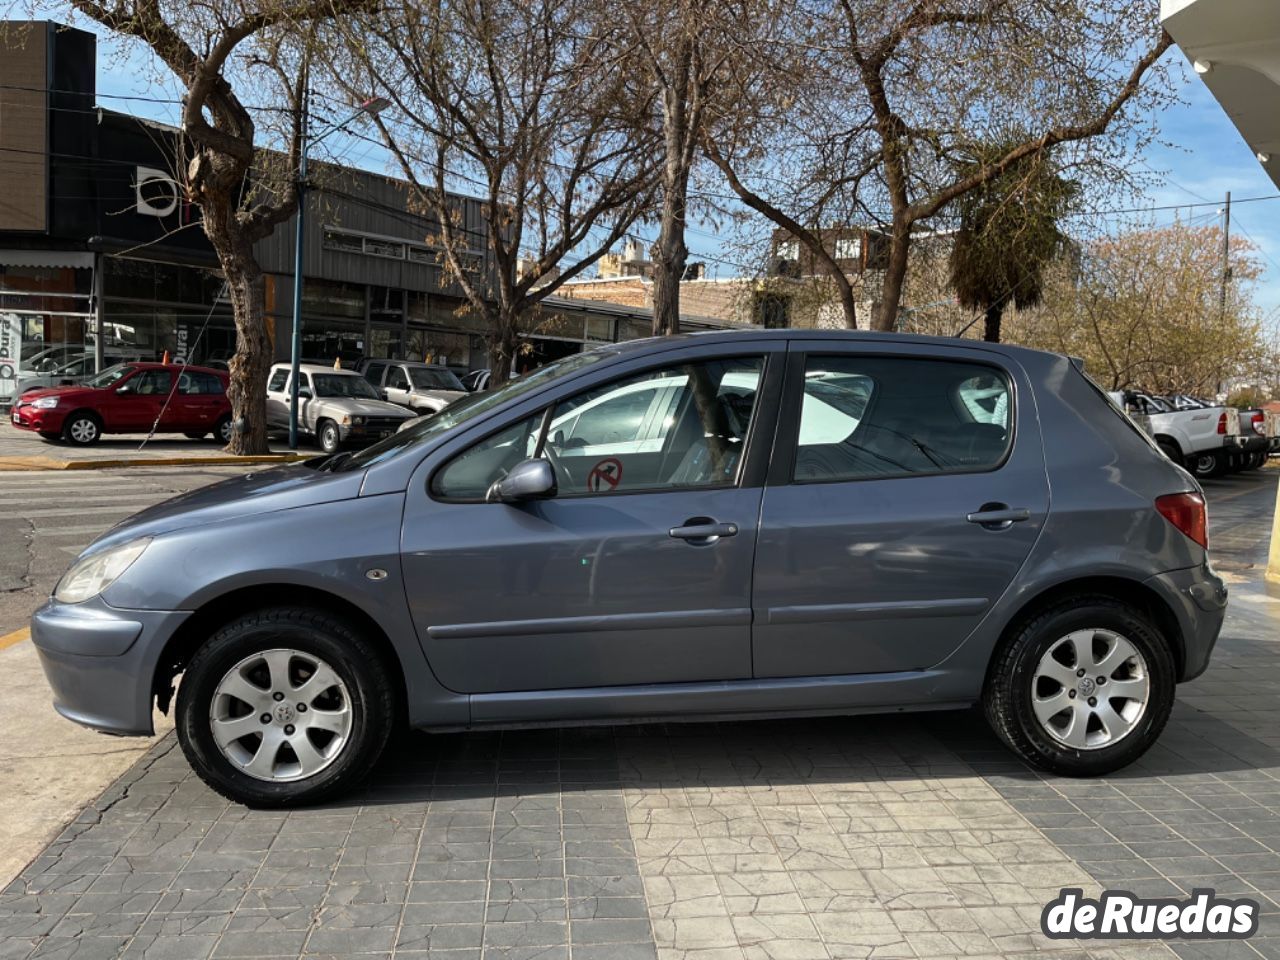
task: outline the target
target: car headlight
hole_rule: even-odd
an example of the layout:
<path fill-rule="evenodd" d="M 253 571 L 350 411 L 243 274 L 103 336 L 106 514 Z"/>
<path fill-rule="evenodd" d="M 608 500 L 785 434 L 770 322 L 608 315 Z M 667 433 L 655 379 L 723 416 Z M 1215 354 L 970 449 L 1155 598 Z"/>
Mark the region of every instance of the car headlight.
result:
<path fill-rule="evenodd" d="M 60 603 L 79 603 L 97 596 L 119 578 L 141 555 L 151 542 L 151 538 L 141 538 L 79 559 L 60 580 L 54 595 Z"/>
<path fill-rule="evenodd" d="M 31 402 L 31 406 L 36 409 L 51 409 L 56 407 L 59 401 L 59 397 L 54 396 L 39 398 Z"/>

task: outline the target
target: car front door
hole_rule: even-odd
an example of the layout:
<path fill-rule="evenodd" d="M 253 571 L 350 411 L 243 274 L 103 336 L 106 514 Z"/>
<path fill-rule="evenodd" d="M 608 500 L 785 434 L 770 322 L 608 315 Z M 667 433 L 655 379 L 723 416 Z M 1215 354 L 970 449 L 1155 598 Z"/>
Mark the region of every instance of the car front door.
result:
<path fill-rule="evenodd" d="M 410 406 L 410 399 L 411 385 L 405 369 L 397 364 L 388 368 L 385 380 L 385 397 L 389 401 L 406 407 Z"/>
<path fill-rule="evenodd" d="M 782 369 L 767 364 L 785 355 L 781 340 L 750 355 L 706 358 L 706 347 L 693 359 L 622 376 L 567 397 L 471 442 L 433 471 L 429 489 L 410 490 L 404 519 L 403 565 L 408 597 L 421 642 L 439 680 L 454 691 L 484 693 L 740 679 L 751 677 L 750 591 L 758 512 Z M 540 452 L 555 468 L 559 493 L 550 499 L 513 504 L 485 501 L 490 485 L 523 459 Z M 571 443 L 573 428 L 586 411 L 597 411 L 589 443 Z"/>
<path fill-rule="evenodd" d="M 960 645 L 1009 586 L 1041 531 L 1050 501 L 1041 440 L 1027 377 L 1016 364 L 990 352 L 941 347 L 905 354 L 902 346 L 793 341 L 778 439 L 763 504 L 754 580 L 753 672 L 759 678 L 880 673 L 921 670 L 939 662 Z"/>
<path fill-rule="evenodd" d="M 118 432 L 149 431 L 159 418 L 172 386 L 172 374 L 166 369 L 143 369 L 113 387 L 114 394 L 109 404 L 104 406 L 104 417 L 107 429 Z"/>

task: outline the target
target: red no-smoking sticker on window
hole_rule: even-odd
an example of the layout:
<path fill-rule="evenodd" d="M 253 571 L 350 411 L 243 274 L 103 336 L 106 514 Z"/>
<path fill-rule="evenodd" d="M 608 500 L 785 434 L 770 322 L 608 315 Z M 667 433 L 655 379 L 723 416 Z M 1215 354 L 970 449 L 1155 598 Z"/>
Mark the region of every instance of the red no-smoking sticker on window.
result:
<path fill-rule="evenodd" d="M 623 464 L 616 458 L 610 457 L 602 460 L 592 467 L 587 477 L 586 486 L 590 492 L 609 492 L 617 488 L 622 478 L 623 472 Z"/>

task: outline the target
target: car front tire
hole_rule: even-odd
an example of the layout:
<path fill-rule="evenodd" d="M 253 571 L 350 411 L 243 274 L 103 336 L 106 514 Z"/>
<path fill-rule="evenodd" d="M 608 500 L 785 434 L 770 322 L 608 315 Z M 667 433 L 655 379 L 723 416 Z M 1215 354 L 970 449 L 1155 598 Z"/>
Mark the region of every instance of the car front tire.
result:
<path fill-rule="evenodd" d="M 68 443 L 79 446 L 89 446 L 97 443 L 101 438 L 101 423 L 97 417 L 91 413 L 85 412 L 79 412 L 71 415 L 64 424 L 61 437 Z"/>
<path fill-rule="evenodd" d="M 1025 762 L 1051 772 L 1071 776 L 1101 776 L 1128 765 L 1143 755 L 1162 732 L 1173 707 L 1177 668 L 1167 641 L 1142 611 L 1113 598 L 1101 595 L 1072 597 L 1039 613 L 1007 637 L 995 653 L 984 694 L 984 708 L 993 731 Z"/>
<path fill-rule="evenodd" d="M 204 782 L 227 799 L 253 807 L 281 807 L 318 802 L 349 789 L 367 776 L 385 747 L 396 714 L 393 686 L 382 657 L 348 622 L 321 610 L 281 607 L 245 614 L 218 630 L 191 658 L 178 691 L 175 718 L 179 742 L 191 766 Z"/>
<path fill-rule="evenodd" d="M 322 420 L 318 426 L 317 433 L 317 440 L 322 451 L 327 454 L 337 453 L 341 445 L 341 436 L 337 424 L 330 420 Z"/>

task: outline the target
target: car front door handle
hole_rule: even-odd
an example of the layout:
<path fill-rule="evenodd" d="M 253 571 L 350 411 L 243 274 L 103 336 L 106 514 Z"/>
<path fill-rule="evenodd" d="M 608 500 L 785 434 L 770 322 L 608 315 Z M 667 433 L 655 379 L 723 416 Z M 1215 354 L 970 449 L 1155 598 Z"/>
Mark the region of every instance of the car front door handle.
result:
<path fill-rule="evenodd" d="M 1030 510 L 1026 508 L 1010 508 L 1003 504 L 984 504 L 977 512 L 967 514 L 966 520 L 971 523 L 975 523 L 992 530 L 1002 530 L 1008 528 L 1014 523 L 1030 520 Z"/>
<path fill-rule="evenodd" d="M 738 532 L 738 526 L 733 523 L 721 523 L 707 517 L 695 517 L 685 521 L 682 525 L 671 528 L 669 532 L 670 537 L 685 540 L 692 543 L 713 543 L 722 538 L 735 536 Z"/>

